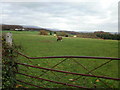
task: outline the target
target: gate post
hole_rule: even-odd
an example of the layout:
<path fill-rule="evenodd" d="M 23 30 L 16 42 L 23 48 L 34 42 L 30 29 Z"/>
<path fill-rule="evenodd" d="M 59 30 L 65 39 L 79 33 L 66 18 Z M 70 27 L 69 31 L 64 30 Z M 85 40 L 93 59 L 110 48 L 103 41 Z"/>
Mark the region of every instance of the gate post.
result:
<path fill-rule="evenodd" d="M 12 46 L 12 33 L 10 32 L 6 34 L 5 37 L 6 43 L 10 46 Z"/>

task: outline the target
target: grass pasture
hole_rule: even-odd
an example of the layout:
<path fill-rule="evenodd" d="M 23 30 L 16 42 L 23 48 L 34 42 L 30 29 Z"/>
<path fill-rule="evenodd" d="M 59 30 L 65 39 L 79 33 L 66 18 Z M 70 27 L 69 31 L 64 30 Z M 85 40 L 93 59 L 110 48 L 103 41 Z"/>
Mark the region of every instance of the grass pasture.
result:
<path fill-rule="evenodd" d="M 22 53 L 31 57 L 53 56 L 91 56 L 110 57 L 118 57 L 118 41 L 116 40 L 104 40 L 96 39 L 82 38 L 64 37 L 62 42 L 57 42 L 55 37 L 51 36 L 45 36 L 39 35 L 39 32 L 21 31 L 13 31 L 13 37 L 15 44 L 20 45 L 24 48 L 23 49 Z M 87 87 L 94 88 L 94 84 L 95 85 L 100 88 L 106 88 L 110 87 L 114 88 L 118 88 L 118 83 L 119 82 L 105 79 L 96 80 L 98 79 L 96 78 L 90 77 L 86 77 L 86 78 L 82 76 L 79 80 L 73 81 L 71 80 L 80 76 L 76 75 L 65 74 L 57 72 L 52 72 L 48 71 L 47 73 L 42 76 L 39 76 L 43 73 L 47 71 L 41 69 L 41 70 L 33 68 L 27 68 L 24 66 L 20 65 L 19 68 L 20 68 L 20 72 L 23 72 L 30 75 L 37 76 L 43 78 L 52 80 L 67 83 L 68 81 L 70 85 L 71 84 L 83 86 Z M 79 73 L 87 73 L 87 71 L 83 68 L 82 68 L 80 64 L 84 65 L 88 70 L 91 70 L 105 62 L 109 61 L 107 60 L 98 60 L 88 59 L 90 60 L 84 59 L 70 59 L 71 58 L 68 59 L 59 65 L 54 68 L 55 69 L 69 71 Z M 97 75 L 99 75 L 111 77 L 118 77 L 118 61 L 114 60 L 102 67 L 92 72 L 92 74 Z M 29 60 L 25 58 L 20 56 L 18 62 L 27 63 L 31 65 L 34 65 L 42 67 L 50 68 L 56 64 L 63 60 L 64 59 L 34 59 Z M 18 73 L 17 78 L 19 79 L 37 85 L 49 88 L 58 87 L 68 87 L 63 85 L 62 85 L 49 82 L 49 83 L 46 81 L 42 81 L 26 77 L 27 76 L 19 75 Z M 31 88 L 33 87 L 25 84 L 21 84 L 25 87 L 29 87 Z M 107 83 L 107 85 L 104 85 L 102 82 Z M 102 80 L 103 81 L 101 82 L 100 80 Z"/>

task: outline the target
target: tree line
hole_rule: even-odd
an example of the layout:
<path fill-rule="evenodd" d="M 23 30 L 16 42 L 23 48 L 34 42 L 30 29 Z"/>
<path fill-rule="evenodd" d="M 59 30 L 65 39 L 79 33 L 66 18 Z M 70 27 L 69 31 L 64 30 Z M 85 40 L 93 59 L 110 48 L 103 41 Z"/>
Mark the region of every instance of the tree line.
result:
<path fill-rule="evenodd" d="M 74 36 L 75 34 L 77 37 L 84 38 L 93 38 L 106 39 L 116 40 L 120 40 L 120 34 L 114 33 L 116 34 L 112 34 L 108 32 L 101 31 L 97 31 L 93 33 L 86 33 L 76 32 L 72 31 L 74 32 L 70 31 L 71 32 L 67 31 L 57 31 L 53 32 L 55 31 L 50 31 L 40 30 L 40 35 L 50 35 L 55 34 L 59 36 L 70 37 Z"/>
<path fill-rule="evenodd" d="M 120 34 L 119 33 L 117 34 L 118 33 L 112 34 L 108 32 L 95 32 L 96 36 L 101 38 L 104 39 L 109 39 L 116 40 L 120 40 Z"/>
<path fill-rule="evenodd" d="M 112 34 L 108 32 L 101 31 L 97 31 L 93 33 L 84 33 L 72 31 L 52 31 L 47 29 L 41 28 L 27 28 L 26 26 L 26 28 L 20 25 L 8 25 L 2 24 L 1 27 L 2 25 L 2 30 L 11 30 L 9 31 L 14 30 L 17 28 L 18 29 L 23 29 L 23 27 L 26 31 L 30 31 L 28 30 L 33 31 L 40 31 L 40 35 L 46 35 L 51 34 L 49 35 L 56 34 L 61 36 L 70 37 L 74 35 L 78 36 L 76 37 L 85 38 L 94 38 L 109 39 L 116 40 L 120 40 L 120 34 L 118 33 L 119 34 L 115 33 L 117 34 Z"/>

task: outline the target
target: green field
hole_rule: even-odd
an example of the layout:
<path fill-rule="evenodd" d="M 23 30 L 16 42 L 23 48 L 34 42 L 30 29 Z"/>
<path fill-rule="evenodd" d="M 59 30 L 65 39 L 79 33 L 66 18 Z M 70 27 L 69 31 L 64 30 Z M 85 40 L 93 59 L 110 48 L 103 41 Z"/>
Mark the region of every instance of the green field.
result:
<path fill-rule="evenodd" d="M 15 44 L 23 46 L 22 47 L 22 53 L 31 57 L 51 56 L 91 56 L 110 57 L 118 57 L 118 41 L 116 40 L 105 40 L 97 39 L 83 38 L 63 37 L 63 41 L 62 42 L 58 42 L 56 41 L 56 37 L 48 35 L 49 36 L 45 36 L 39 35 L 39 32 L 33 31 L 35 32 L 29 31 L 22 31 L 20 32 L 12 31 L 13 35 L 13 39 Z M 86 78 L 82 76 L 79 80 L 73 81 L 71 80 L 80 76 L 75 75 L 65 74 L 64 74 L 56 72 L 48 72 L 44 75 L 43 76 L 39 76 L 42 73 L 46 71 L 32 68 L 27 68 L 23 66 L 20 65 L 20 72 L 24 72 L 24 73 L 41 77 L 46 79 L 50 79 L 56 81 L 67 83 L 77 85 L 93 88 L 95 83 L 97 87 L 102 88 L 100 87 L 107 88 L 109 87 L 116 88 L 118 87 L 118 82 L 116 81 L 104 79 L 100 79 L 103 81 L 102 82 L 101 81 L 96 82 L 97 78 L 88 77 Z M 84 59 L 67 59 L 67 60 L 56 67 L 54 69 L 69 71 L 79 73 L 87 73 L 87 71 L 79 65 L 81 64 L 85 66 L 88 70 L 91 70 L 105 62 L 109 61 L 107 60 L 98 60 L 88 59 L 90 60 Z M 116 61 L 114 60 L 102 67 L 92 72 L 92 74 L 97 75 L 99 75 L 111 77 L 118 77 L 118 61 Z M 20 56 L 18 62 L 27 63 L 31 65 L 36 65 L 38 66 L 50 68 L 59 62 L 63 60 L 64 59 L 37 59 L 29 60 L 25 58 L 21 57 Z M 17 78 L 24 81 L 29 82 L 36 85 L 40 85 L 41 86 L 50 88 L 55 87 L 65 87 L 64 85 L 56 84 L 45 81 L 42 81 L 38 80 L 25 77 L 27 76 L 17 75 Z M 21 84 L 25 87 L 31 87 L 31 86 L 23 84 Z M 103 82 L 107 83 L 107 85 L 106 85 L 102 83 Z M 23 71 L 23 70 L 27 70 L 28 71 Z"/>

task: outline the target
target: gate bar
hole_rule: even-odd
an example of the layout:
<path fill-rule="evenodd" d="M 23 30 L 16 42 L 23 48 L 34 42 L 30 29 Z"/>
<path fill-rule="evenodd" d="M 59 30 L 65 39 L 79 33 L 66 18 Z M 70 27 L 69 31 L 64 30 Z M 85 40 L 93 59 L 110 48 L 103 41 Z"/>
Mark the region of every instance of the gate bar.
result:
<path fill-rule="evenodd" d="M 17 81 L 25 84 L 33 86 L 39 88 L 43 88 L 44 90 L 44 87 L 42 87 L 29 83 L 22 81 L 17 79 Z"/>
<path fill-rule="evenodd" d="M 77 75 L 85 76 L 94 77 L 107 79 L 116 80 L 120 80 L 120 78 L 115 78 L 102 76 L 91 75 L 87 74 L 74 73 L 72 72 L 64 71 L 52 69 L 41 67 L 30 65 L 21 63 L 17 63 L 15 64 L 23 65 L 29 67 L 37 68 L 47 70 L 53 71 L 57 72 L 66 73 Z"/>
<path fill-rule="evenodd" d="M 23 75 L 29 77 L 41 80 L 43 80 L 55 83 L 64 85 L 69 86 L 80 88 L 84 88 L 89 89 L 87 87 L 83 87 L 81 86 L 75 85 L 64 83 L 51 80 L 46 79 L 33 76 L 21 73 L 17 72 L 15 72 L 15 73 Z"/>
<path fill-rule="evenodd" d="M 116 58 L 106 57 L 99 57 L 85 56 L 54 56 L 40 57 L 30 57 L 23 54 L 19 52 L 16 53 L 21 54 L 19 55 L 23 56 L 29 59 L 42 59 L 55 58 L 81 58 L 94 59 L 107 59 L 116 60 L 120 60 L 120 58 Z"/>

